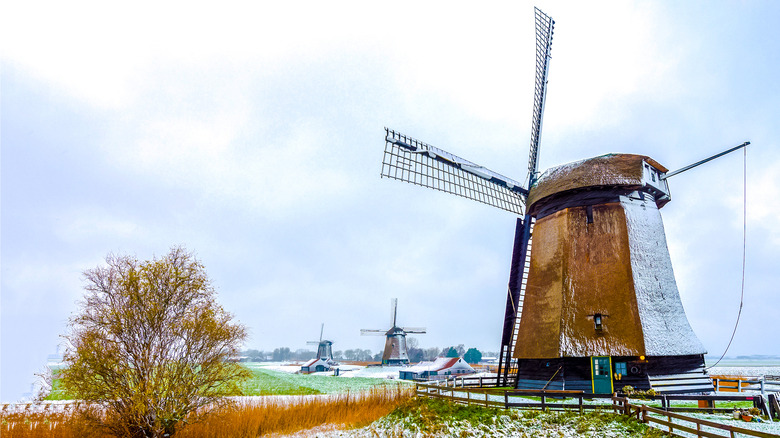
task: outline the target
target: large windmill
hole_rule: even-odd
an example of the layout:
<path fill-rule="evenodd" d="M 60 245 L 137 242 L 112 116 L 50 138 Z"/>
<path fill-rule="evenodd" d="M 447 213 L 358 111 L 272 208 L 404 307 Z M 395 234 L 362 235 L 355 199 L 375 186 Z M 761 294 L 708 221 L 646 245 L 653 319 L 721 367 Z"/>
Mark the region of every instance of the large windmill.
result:
<path fill-rule="evenodd" d="M 472 199 L 519 215 L 516 226 L 499 361 L 499 384 L 531 389 L 566 389 L 608 393 L 625 385 L 662 392 L 711 392 L 712 384 L 704 369 L 704 347 L 689 326 L 676 286 L 659 209 L 671 200 L 666 178 L 749 144 L 743 144 L 673 173 L 644 155 L 613 154 L 592 158 L 538 172 L 538 158 L 554 21 L 536 7 L 536 69 L 528 176 L 525 185 L 486 168 L 387 128 L 382 176 L 405 181 Z"/>
<path fill-rule="evenodd" d="M 310 345 L 318 345 L 318 349 L 316 359 L 320 359 L 324 360 L 328 362 L 333 362 L 332 347 L 333 341 L 329 340 L 323 339 L 324 327 L 324 323 L 322 323 L 320 336 L 319 341 L 308 341 L 307 344 Z"/>
<path fill-rule="evenodd" d="M 389 330 L 361 329 L 361 335 L 387 336 L 382 358 L 382 364 L 393 365 L 408 364 L 409 362 L 406 340 L 406 334 L 426 334 L 426 328 L 418 327 L 397 327 L 397 298 L 391 299 L 391 317 L 392 325 Z"/>

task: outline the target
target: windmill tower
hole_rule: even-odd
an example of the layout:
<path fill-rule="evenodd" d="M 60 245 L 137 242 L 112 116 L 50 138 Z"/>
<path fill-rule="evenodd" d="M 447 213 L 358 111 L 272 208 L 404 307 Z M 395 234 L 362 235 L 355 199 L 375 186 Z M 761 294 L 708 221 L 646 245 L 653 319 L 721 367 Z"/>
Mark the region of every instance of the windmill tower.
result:
<path fill-rule="evenodd" d="M 391 317 L 392 325 L 389 330 L 361 329 L 361 335 L 387 336 L 382 358 L 382 364 L 392 365 L 407 364 L 409 363 L 406 340 L 406 334 L 426 334 L 426 328 L 416 327 L 397 327 L 397 298 L 391 299 Z"/>
<path fill-rule="evenodd" d="M 554 21 L 535 7 L 537 55 L 527 186 L 471 162 L 385 127 L 385 150 L 381 175 L 475 200 L 517 214 L 517 218 L 499 361 L 499 385 L 531 389 L 564 389 L 606 394 L 625 385 L 662 392 L 711 392 L 712 384 L 704 369 L 704 348 L 690 327 L 676 286 L 659 211 L 671 198 L 666 178 L 748 145 L 748 142 L 672 173 L 647 155 L 612 154 L 555 167 L 539 175 L 538 160 Z"/>
<path fill-rule="evenodd" d="M 330 363 L 333 362 L 332 347 L 333 341 L 323 339 L 324 323 L 322 323 L 320 336 L 318 341 L 308 341 L 307 344 L 310 345 L 318 345 L 318 349 L 316 359 L 321 359 Z"/>

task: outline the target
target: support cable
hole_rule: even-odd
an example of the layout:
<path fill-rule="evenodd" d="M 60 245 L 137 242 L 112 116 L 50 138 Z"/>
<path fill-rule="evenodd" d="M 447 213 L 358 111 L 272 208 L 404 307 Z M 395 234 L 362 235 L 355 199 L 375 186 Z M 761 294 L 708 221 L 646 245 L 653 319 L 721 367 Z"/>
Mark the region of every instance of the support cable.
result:
<path fill-rule="evenodd" d="M 723 353 L 716 363 L 705 369 L 708 370 L 716 366 L 724 358 L 730 347 L 734 338 L 740 319 L 743 307 L 745 286 L 746 258 L 746 206 L 747 202 L 746 195 L 746 158 L 747 148 L 744 148 L 743 161 L 743 244 L 742 267 L 742 273 L 741 292 L 739 309 L 734 328 L 732 332 L 731 337 Z"/>

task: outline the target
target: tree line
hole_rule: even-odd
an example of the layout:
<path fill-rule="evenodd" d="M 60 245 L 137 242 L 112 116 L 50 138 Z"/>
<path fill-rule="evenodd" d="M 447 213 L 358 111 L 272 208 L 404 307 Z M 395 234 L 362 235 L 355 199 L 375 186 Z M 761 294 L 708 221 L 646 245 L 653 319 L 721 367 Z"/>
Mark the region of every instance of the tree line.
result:
<path fill-rule="evenodd" d="M 496 357 L 494 352 L 482 352 L 476 348 L 465 349 L 464 344 L 442 348 L 437 347 L 425 348 L 419 347 L 416 338 L 407 338 L 409 360 L 412 364 L 424 361 L 432 361 L 439 357 L 463 357 L 466 362 L 473 364 L 477 363 L 484 357 Z M 292 350 L 288 347 L 280 347 L 270 351 L 264 351 L 256 349 L 249 349 L 241 352 L 241 361 L 258 362 L 271 361 L 275 362 L 296 361 L 306 361 L 316 357 L 316 351 L 305 349 Z M 382 358 L 382 351 L 375 353 L 367 349 L 333 350 L 333 359 L 339 361 L 349 361 L 380 362 Z"/>

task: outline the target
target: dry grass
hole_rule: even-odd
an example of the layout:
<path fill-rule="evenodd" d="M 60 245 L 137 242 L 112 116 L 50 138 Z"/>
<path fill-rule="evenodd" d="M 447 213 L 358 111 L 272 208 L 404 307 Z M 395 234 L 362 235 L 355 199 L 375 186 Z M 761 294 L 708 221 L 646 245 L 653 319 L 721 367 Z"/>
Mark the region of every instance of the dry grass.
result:
<path fill-rule="evenodd" d="M 240 401 L 207 417 L 202 421 L 188 425 L 175 435 L 184 438 L 222 437 L 239 438 L 244 437 L 249 438 L 272 434 L 286 434 L 327 424 L 348 428 L 364 426 L 384 416 L 413 394 L 413 387 L 405 385 L 394 388 L 377 387 L 365 392 L 317 396 L 266 397 L 245 401 Z M 73 409 L 54 411 L 47 407 L 28 405 L 27 408 L 12 412 L 5 409 L 0 413 L 0 435 L 4 438 L 29 438 L 48 437 L 67 438 L 76 437 L 95 438 L 105 436 L 94 430 L 90 430 Z"/>
<path fill-rule="evenodd" d="M 0 435 L 4 438 L 41 438 L 45 437 L 62 438 L 98 438 L 103 436 L 99 433 L 90 429 L 86 422 L 76 415 L 74 409 L 52 409 L 52 405 L 42 405 L 28 404 L 20 409 L 10 410 L 6 404 L 0 412 Z"/>
<path fill-rule="evenodd" d="M 392 388 L 374 388 L 365 392 L 323 396 L 309 396 L 299 397 L 293 400 L 282 398 L 264 398 L 257 402 L 244 403 L 222 412 L 217 413 L 204 422 L 190 425 L 176 436 L 184 438 L 219 437 L 254 437 L 271 434 L 286 434 L 327 424 L 337 425 L 345 428 L 362 427 L 386 415 L 405 400 L 411 397 L 414 388 L 407 386 Z"/>

